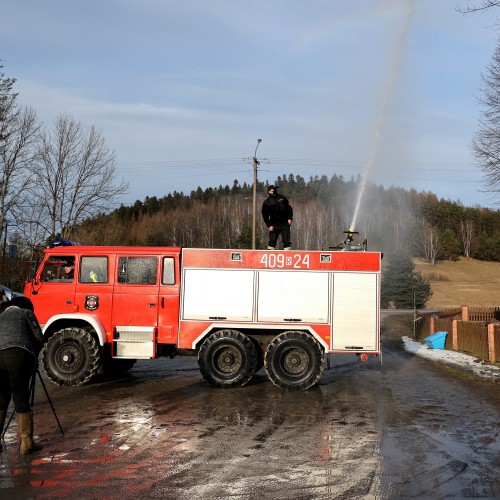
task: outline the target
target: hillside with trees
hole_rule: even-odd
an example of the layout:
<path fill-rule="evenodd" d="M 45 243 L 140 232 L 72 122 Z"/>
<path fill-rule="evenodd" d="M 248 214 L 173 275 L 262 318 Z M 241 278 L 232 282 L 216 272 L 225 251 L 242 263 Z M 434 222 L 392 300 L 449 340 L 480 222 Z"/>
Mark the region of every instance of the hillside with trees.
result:
<path fill-rule="evenodd" d="M 382 251 L 387 254 L 403 253 L 433 262 L 440 259 L 456 260 L 461 256 L 483 260 L 500 261 L 500 212 L 490 209 L 465 207 L 458 202 L 439 199 L 432 193 L 368 184 L 356 229 L 360 240 L 367 239 L 369 249 Z M 160 198 L 148 197 L 129 206 L 122 206 L 113 212 L 88 219 L 71 234 L 74 239 L 92 244 L 108 244 L 177 246 L 215 248 L 251 248 L 252 216 L 252 186 L 246 184 L 240 185 L 236 179 L 231 187 L 199 188 L 188 195 L 175 192 Z M 288 197 L 294 209 L 294 220 L 292 228 L 292 246 L 297 249 L 318 250 L 338 245 L 343 239 L 343 231 L 350 229 L 359 179 L 345 179 L 341 176 L 304 178 L 290 174 L 277 177 L 275 184 L 279 186 L 279 191 Z M 258 222 L 256 234 L 257 248 L 265 248 L 268 236 L 260 215 L 260 207 L 266 195 L 266 184 L 258 183 Z"/>

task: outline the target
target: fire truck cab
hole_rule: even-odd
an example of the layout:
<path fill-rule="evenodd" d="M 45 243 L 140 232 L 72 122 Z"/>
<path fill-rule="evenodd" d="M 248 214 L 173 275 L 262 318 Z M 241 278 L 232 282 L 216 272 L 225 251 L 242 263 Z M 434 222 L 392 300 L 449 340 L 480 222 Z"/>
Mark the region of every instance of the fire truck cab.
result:
<path fill-rule="evenodd" d="M 363 251 L 281 251 L 139 247 L 82 246 L 48 248 L 34 278 L 26 284 L 25 293 L 32 301 L 46 340 L 42 356 L 43 366 L 50 380 L 59 385 L 80 385 L 89 381 L 102 371 L 126 371 L 139 359 L 149 359 L 189 352 L 197 355 L 202 376 L 214 387 L 236 387 L 245 385 L 263 365 L 271 381 L 277 386 L 288 389 L 307 389 L 320 381 L 326 353 L 357 353 L 363 358 L 380 353 L 380 253 Z"/>

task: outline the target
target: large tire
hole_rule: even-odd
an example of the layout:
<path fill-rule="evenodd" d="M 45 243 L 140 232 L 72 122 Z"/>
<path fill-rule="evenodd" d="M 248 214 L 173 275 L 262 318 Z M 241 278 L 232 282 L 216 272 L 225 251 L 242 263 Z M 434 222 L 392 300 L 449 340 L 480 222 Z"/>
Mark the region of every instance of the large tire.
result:
<path fill-rule="evenodd" d="M 198 356 L 198 360 L 200 371 L 205 380 L 212 386 L 222 388 L 230 388 L 243 386 L 249 382 L 256 371 L 258 359 L 256 349 L 253 342 L 250 338 L 238 331 L 234 330 L 221 330 L 210 335 L 202 344 Z"/>
<path fill-rule="evenodd" d="M 49 340 L 45 346 L 42 355 L 44 369 L 49 379 L 57 385 L 75 386 L 84 384 L 88 382 L 97 374 L 101 367 L 102 362 L 99 344 L 87 330 L 79 328 L 66 328 L 55 333 Z"/>
<path fill-rule="evenodd" d="M 319 382 L 324 366 L 324 352 L 319 343 L 311 336 L 303 332 L 287 331 L 274 338 L 266 350 L 264 362 L 266 371 L 271 381 L 277 386 L 285 389 L 296 390 L 306 390 Z"/>

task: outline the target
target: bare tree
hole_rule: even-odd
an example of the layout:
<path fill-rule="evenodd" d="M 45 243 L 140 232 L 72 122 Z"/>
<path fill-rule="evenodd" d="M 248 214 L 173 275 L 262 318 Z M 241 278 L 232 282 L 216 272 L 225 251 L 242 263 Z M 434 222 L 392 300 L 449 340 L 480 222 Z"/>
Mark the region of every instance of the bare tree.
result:
<path fill-rule="evenodd" d="M 23 241 L 19 240 L 16 244 L 18 245 L 18 254 L 29 261 L 34 259 L 38 250 L 40 250 L 40 244 L 49 233 L 49 228 L 45 225 L 47 221 L 40 209 L 40 204 L 36 198 L 28 195 L 24 200 L 16 219 L 18 226 L 22 231 L 22 237 Z M 8 239 L 12 242 L 12 238 Z"/>
<path fill-rule="evenodd" d="M 29 166 L 34 154 L 34 145 L 39 129 L 35 112 L 30 108 L 17 106 L 16 102 L 17 94 L 12 91 L 16 79 L 7 77 L 0 70 L 0 241 L 5 238 L 8 225 L 18 225 L 20 212 L 26 201 L 27 188 L 30 181 Z"/>
<path fill-rule="evenodd" d="M 459 3 L 456 8 L 458 12 L 465 14 L 474 12 L 483 11 L 491 8 L 500 7 L 500 0 L 465 0 Z"/>
<path fill-rule="evenodd" d="M 479 120 L 479 130 L 474 134 L 471 146 L 472 151 L 482 170 L 487 184 L 490 191 L 497 194 L 500 193 L 500 44 L 497 46 L 491 61 L 487 67 L 487 73 L 482 75 L 483 85 L 481 89 L 482 95 L 480 101 L 484 107 Z"/>
<path fill-rule="evenodd" d="M 219 213 L 220 221 L 224 229 L 224 244 L 227 248 L 231 248 L 232 238 L 232 227 L 231 223 L 230 210 L 232 203 L 232 196 L 223 196 L 219 202 Z"/>
<path fill-rule="evenodd" d="M 465 257 L 470 257 L 471 250 L 471 246 L 474 236 L 474 223 L 470 220 L 465 220 L 467 221 L 460 220 L 460 234 L 462 242 Z"/>
<path fill-rule="evenodd" d="M 430 262 L 433 266 L 435 263 L 436 259 L 439 252 L 439 236 L 438 232 L 436 228 L 430 226 L 426 226 L 424 231 L 423 238 L 424 252 L 426 260 Z"/>
<path fill-rule="evenodd" d="M 301 216 L 299 217 L 295 217 L 294 222 L 290 229 L 295 233 L 292 236 L 296 243 L 295 246 L 302 249 L 311 249 L 315 237 L 315 222 L 317 219 L 317 207 L 315 203 L 311 202 L 306 204 L 296 204 L 296 213 L 300 212 Z"/>
<path fill-rule="evenodd" d="M 39 127 L 35 111 L 31 108 L 26 107 L 15 111 L 6 128 L 6 140 L 0 142 L 0 237 L 5 238 L 4 232 L 7 228 L 7 224 L 13 224 L 18 225 L 22 224 L 23 212 L 29 204 L 28 190 L 32 180 L 30 173 L 30 168 L 36 153 L 35 146 L 39 132 Z"/>
<path fill-rule="evenodd" d="M 328 208 L 321 204 L 316 201 L 315 203 L 317 208 L 316 207 L 317 214 L 315 220 L 315 242 L 312 249 L 321 250 L 329 245 L 327 240 L 329 227 L 328 218 L 329 217 Z"/>
<path fill-rule="evenodd" d="M 60 114 L 55 121 L 54 130 L 42 134 L 38 150 L 38 158 L 33 173 L 37 181 L 36 190 L 50 222 L 50 230 L 52 235 L 59 233 L 65 238 L 69 238 L 77 224 L 81 223 L 84 219 L 109 210 L 114 200 L 127 191 L 128 185 L 123 182 L 117 182 L 115 176 L 115 154 L 108 148 L 102 135 L 92 126 L 88 130 L 70 116 Z"/>
<path fill-rule="evenodd" d="M 500 112 L 500 45 L 498 45 L 485 74 L 482 75 L 483 85 L 481 89 L 482 97 L 478 99 L 484 106 L 479 123 L 479 130 L 474 134 L 471 146 L 472 151 L 483 171 L 488 190 L 497 196 L 500 192 L 500 126 L 499 122 Z M 478 12 L 500 7 L 500 0 L 464 0 L 457 5 L 456 10 L 463 14 Z"/>
<path fill-rule="evenodd" d="M 17 110 L 16 103 L 17 94 L 13 92 L 13 87 L 17 79 L 6 77 L 2 70 L 4 66 L 0 65 L 0 142 L 3 143 L 9 140 L 11 128 L 11 123 L 15 118 Z"/>
<path fill-rule="evenodd" d="M 217 206 L 216 208 L 217 203 L 213 198 L 207 203 L 201 203 L 199 202 L 195 203 L 192 209 L 193 215 L 194 229 L 197 236 L 196 245 L 205 248 L 216 248 L 215 241 L 217 235 L 216 232 L 216 226 L 218 221 Z"/>

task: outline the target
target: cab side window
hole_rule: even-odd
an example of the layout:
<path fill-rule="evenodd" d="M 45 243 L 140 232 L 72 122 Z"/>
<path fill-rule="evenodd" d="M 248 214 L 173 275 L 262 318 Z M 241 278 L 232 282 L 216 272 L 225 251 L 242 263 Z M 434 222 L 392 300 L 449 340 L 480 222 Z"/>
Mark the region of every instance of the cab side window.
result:
<path fill-rule="evenodd" d="M 171 285 L 175 284 L 175 276 L 174 257 L 164 257 L 163 262 L 163 267 L 162 284 Z"/>
<path fill-rule="evenodd" d="M 40 276 L 40 280 L 43 282 L 72 282 L 74 279 L 74 272 L 75 256 L 66 256 L 51 256 L 45 263 Z"/>
<path fill-rule="evenodd" d="M 85 256 L 81 258 L 80 271 L 80 283 L 108 283 L 108 259 L 104 256 Z"/>
<path fill-rule="evenodd" d="M 119 260 L 118 279 L 118 283 L 125 284 L 137 284 L 152 285 L 157 283 L 157 277 L 158 259 L 153 257 L 120 257 Z"/>

